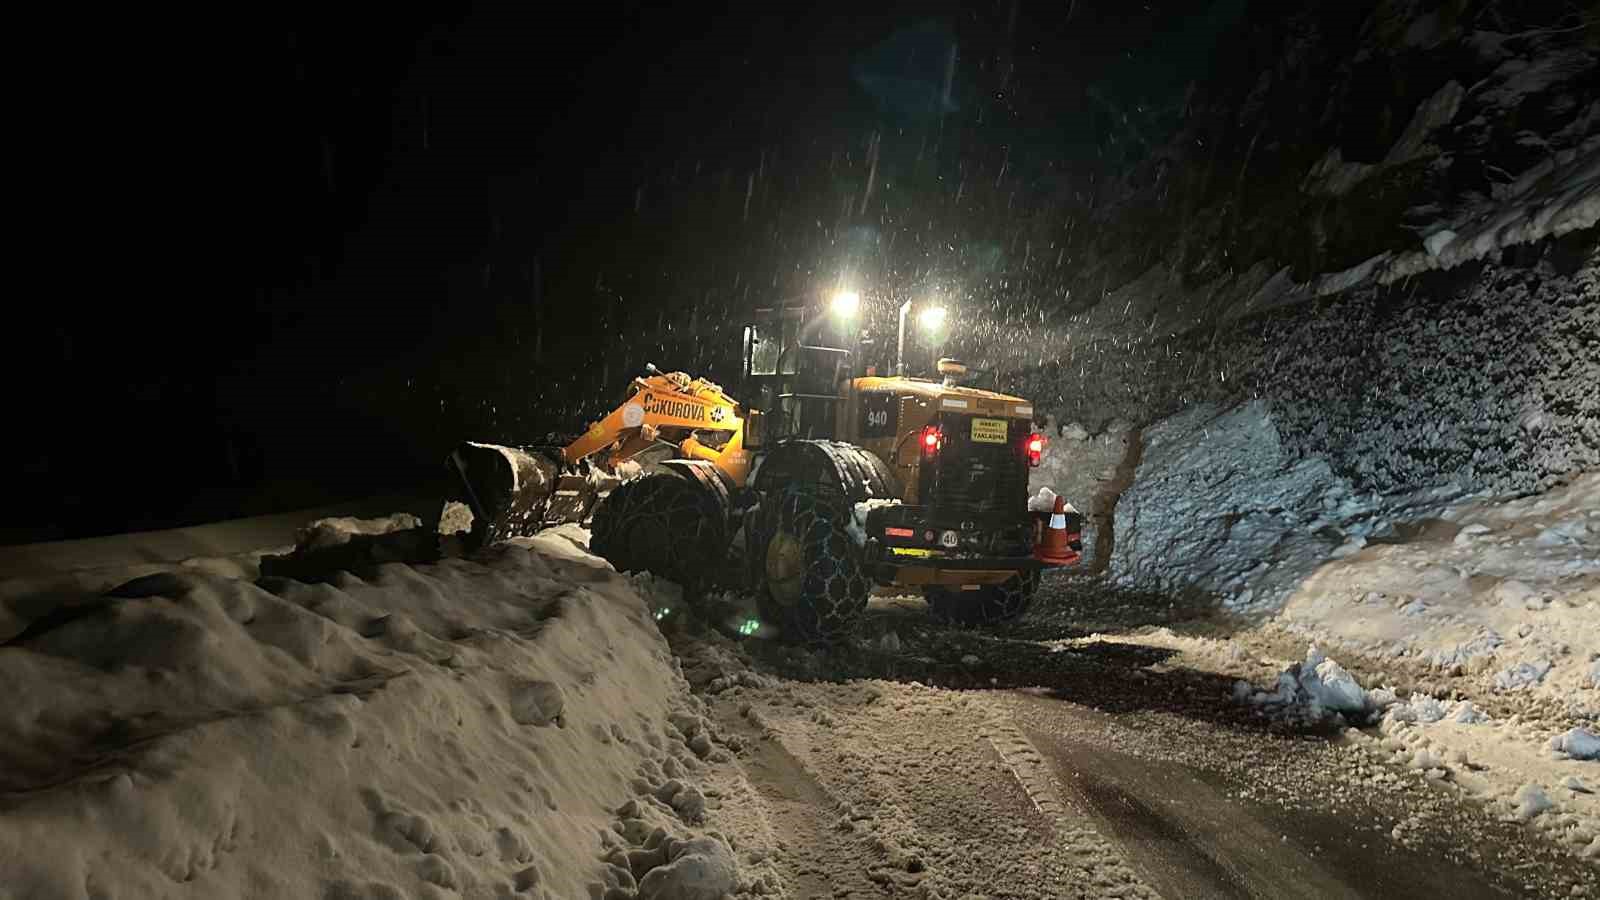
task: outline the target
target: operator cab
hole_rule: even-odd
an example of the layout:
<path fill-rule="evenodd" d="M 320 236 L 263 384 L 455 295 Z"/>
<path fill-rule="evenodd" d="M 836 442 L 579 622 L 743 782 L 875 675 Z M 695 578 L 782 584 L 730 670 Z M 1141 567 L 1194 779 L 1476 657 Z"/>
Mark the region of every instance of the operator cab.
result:
<path fill-rule="evenodd" d="M 745 325 L 743 348 L 744 395 L 752 412 L 747 425 L 747 445 L 754 447 L 763 442 L 788 438 L 829 439 L 836 437 L 838 404 L 842 402 L 841 387 L 850 378 L 857 339 L 845 340 L 840 327 L 825 316 L 808 318 L 801 306 L 784 306 L 756 311 L 755 321 Z"/>

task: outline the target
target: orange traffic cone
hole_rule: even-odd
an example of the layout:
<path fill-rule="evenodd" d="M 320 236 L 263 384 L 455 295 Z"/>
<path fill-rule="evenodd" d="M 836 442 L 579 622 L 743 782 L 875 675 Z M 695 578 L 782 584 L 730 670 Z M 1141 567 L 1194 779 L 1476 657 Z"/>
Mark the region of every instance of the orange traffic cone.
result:
<path fill-rule="evenodd" d="M 1068 565 L 1076 562 L 1080 555 L 1070 547 L 1070 536 L 1067 528 L 1064 498 L 1058 496 L 1055 501 L 1055 506 L 1040 541 L 1036 546 L 1034 557 L 1043 562 L 1056 565 Z"/>

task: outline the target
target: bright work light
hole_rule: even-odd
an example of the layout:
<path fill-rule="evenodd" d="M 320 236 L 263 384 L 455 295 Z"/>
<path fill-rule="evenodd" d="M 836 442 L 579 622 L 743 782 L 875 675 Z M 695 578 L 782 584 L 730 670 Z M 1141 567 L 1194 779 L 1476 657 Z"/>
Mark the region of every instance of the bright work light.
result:
<path fill-rule="evenodd" d="M 847 319 L 852 318 L 857 314 L 860 304 L 859 294 L 853 291 L 843 291 L 834 295 L 831 302 L 831 310 L 838 317 Z"/>
<path fill-rule="evenodd" d="M 934 306 L 923 309 L 918 315 L 919 323 L 926 332 L 934 332 L 944 325 L 947 315 L 947 311 L 944 307 Z"/>

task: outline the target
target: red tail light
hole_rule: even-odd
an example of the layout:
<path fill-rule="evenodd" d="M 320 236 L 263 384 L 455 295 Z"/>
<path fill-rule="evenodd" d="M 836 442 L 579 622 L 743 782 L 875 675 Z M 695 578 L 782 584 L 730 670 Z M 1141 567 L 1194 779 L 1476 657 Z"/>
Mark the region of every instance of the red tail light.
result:
<path fill-rule="evenodd" d="M 1029 465 L 1032 467 L 1037 467 L 1041 464 L 1042 451 L 1044 447 L 1044 439 L 1042 435 L 1035 433 L 1029 437 L 1026 446 L 1026 453 Z"/>
<path fill-rule="evenodd" d="M 930 458 L 936 455 L 942 446 L 942 433 L 937 425 L 928 425 L 922 431 L 920 441 L 921 453 L 924 458 Z"/>

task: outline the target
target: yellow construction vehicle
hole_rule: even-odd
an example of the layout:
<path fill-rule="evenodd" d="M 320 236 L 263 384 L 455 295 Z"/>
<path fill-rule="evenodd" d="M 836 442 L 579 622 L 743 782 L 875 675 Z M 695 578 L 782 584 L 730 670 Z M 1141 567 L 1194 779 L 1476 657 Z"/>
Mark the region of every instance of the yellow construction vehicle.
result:
<path fill-rule="evenodd" d="M 934 615 L 972 625 L 1020 616 L 1033 597 L 1044 562 L 1034 552 L 1039 527 L 1028 509 L 1028 470 L 1038 465 L 1045 440 L 1032 430 L 1033 408 L 1026 399 L 961 385 L 967 369 L 955 360 L 939 359 L 936 379 L 853 373 L 854 349 L 815 344 L 826 322 L 801 305 L 760 311 L 744 329 L 743 382 L 752 400 L 740 403 L 713 382 L 651 367 L 631 382 L 623 402 L 564 447 L 523 448 L 467 443 L 449 458 L 472 514 L 471 537 L 477 544 L 525 534 L 553 521 L 591 521 L 591 549 L 622 571 L 651 571 L 692 587 L 728 568 L 730 545 L 742 552 L 744 577 L 758 599 L 762 619 L 790 637 L 827 640 L 845 634 L 864 608 L 873 585 L 923 592 Z M 1081 520 L 1073 515 L 1069 528 L 1076 548 Z"/>

